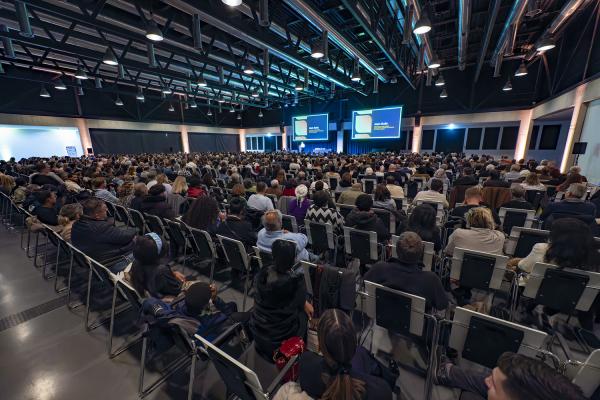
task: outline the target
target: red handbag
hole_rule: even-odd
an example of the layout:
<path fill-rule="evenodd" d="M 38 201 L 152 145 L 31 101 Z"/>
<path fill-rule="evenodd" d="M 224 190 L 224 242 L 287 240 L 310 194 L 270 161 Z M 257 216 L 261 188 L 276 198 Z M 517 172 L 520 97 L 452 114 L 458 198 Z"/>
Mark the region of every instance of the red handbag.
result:
<path fill-rule="evenodd" d="M 288 339 L 282 342 L 278 350 L 274 352 L 273 360 L 279 370 L 282 370 L 293 356 L 303 353 L 305 349 L 305 344 L 302 338 L 296 336 Z M 298 379 L 298 363 L 296 362 L 287 373 L 283 379 L 284 382 L 294 381 Z"/>

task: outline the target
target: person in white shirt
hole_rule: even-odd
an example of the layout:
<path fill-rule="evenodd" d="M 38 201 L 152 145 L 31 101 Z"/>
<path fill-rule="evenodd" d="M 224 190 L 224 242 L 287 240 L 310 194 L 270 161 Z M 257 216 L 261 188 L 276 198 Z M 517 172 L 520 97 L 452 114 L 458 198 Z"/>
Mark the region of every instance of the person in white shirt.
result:
<path fill-rule="evenodd" d="M 386 179 L 386 187 L 389 191 L 391 195 L 392 198 L 404 198 L 404 192 L 402 186 L 396 185 L 394 176 L 389 175 Z"/>
<path fill-rule="evenodd" d="M 494 229 L 495 225 L 493 216 L 490 210 L 485 207 L 477 207 L 468 211 L 466 215 L 467 223 L 470 229 L 457 228 L 448 239 L 448 243 L 444 251 L 446 255 L 452 256 L 455 248 L 461 248 L 494 254 L 502 255 L 505 239 L 504 233 Z"/>
<path fill-rule="evenodd" d="M 441 203 L 445 206 L 443 207 L 448 209 L 449 205 L 445 195 L 442 193 L 443 189 L 443 183 L 440 179 L 432 178 L 430 181 L 430 189 L 426 191 L 421 191 L 417 193 L 413 200 L 415 204 L 420 201 L 423 202 Z"/>
<path fill-rule="evenodd" d="M 256 189 L 257 193 L 250 196 L 246 205 L 250 208 L 258 210 L 263 211 L 273 210 L 274 208 L 273 204 L 270 198 L 265 195 L 266 189 L 266 184 L 263 182 L 258 182 L 256 185 Z"/>

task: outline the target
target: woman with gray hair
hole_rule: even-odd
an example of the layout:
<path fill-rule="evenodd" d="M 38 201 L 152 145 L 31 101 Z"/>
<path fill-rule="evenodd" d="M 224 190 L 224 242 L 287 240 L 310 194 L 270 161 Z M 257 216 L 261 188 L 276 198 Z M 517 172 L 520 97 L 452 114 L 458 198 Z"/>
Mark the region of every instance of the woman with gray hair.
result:
<path fill-rule="evenodd" d="M 468 211 L 465 216 L 466 218 L 468 229 L 460 228 L 456 229 L 450 236 L 444 252 L 449 256 L 453 255 L 454 249 L 459 248 L 469 249 L 494 254 L 502 254 L 504 245 L 505 237 L 503 233 L 495 229 L 495 222 L 491 211 L 486 207 L 475 207 Z"/>

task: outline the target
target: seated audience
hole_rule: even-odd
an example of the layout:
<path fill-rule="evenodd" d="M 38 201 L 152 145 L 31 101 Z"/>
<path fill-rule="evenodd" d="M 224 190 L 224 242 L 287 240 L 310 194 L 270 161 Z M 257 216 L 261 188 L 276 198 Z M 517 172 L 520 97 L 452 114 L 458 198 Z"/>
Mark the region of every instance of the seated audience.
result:
<path fill-rule="evenodd" d="M 135 290 L 143 297 L 148 296 L 161 299 L 171 299 L 176 296 L 182 291 L 183 283 L 187 280 L 182 273 L 172 270 L 168 265 L 161 263 L 161 258 L 165 256 L 168 252 L 168 244 L 162 240 L 160 236 L 152 232 L 140 237 L 138 237 L 133 248 L 133 255 L 134 259 L 130 270 L 128 274 L 128 278 Z"/>
<path fill-rule="evenodd" d="M 341 180 L 338 182 L 338 186 L 336 187 L 335 192 L 339 192 L 340 193 L 349 190 L 352 186 L 352 176 L 350 173 L 346 172 L 341 176 Z"/>
<path fill-rule="evenodd" d="M 157 216 L 161 218 L 172 219 L 178 216 L 167 202 L 167 192 L 165 187 L 160 182 L 151 186 L 147 195 L 143 197 L 142 201 L 139 207 L 140 212 Z"/>
<path fill-rule="evenodd" d="M 334 234 L 337 235 L 343 235 L 344 218 L 337 210 L 336 208 L 330 208 L 328 204 L 330 197 L 328 193 L 324 191 L 317 191 L 313 196 L 313 203 L 309 208 L 304 219 L 320 223 L 328 223 L 332 225 Z"/>
<path fill-rule="evenodd" d="M 579 173 L 581 170 L 577 168 L 574 171 L 572 167 L 568 175 L 567 175 L 565 180 L 559 185 L 557 187 L 557 191 L 567 191 L 570 186 L 571 185 L 575 183 L 583 183 L 587 182 L 586 178 L 584 177 Z"/>
<path fill-rule="evenodd" d="M 48 164 L 44 163 L 39 163 L 36 167 L 37 172 L 30 175 L 30 183 L 40 186 L 49 185 L 58 186 L 64 183 L 61 178 L 57 176 L 54 172 L 52 172 Z"/>
<path fill-rule="evenodd" d="M 94 197 L 86 200 L 83 204 L 83 216 L 73 224 L 71 234 L 71 240 L 74 246 L 90 257 L 99 262 L 104 263 L 118 259 L 120 260 L 110 268 L 114 273 L 119 272 L 126 268 L 133 258 L 132 253 L 138 229 L 130 227 L 118 227 L 113 225 L 108 219 L 106 202 Z"/>
<path fill-rule="evenodd" d="M 194 228 L 206 231 L 212 235 L 216 232 L 220 224 L 225 218 L 225 214 L 220 211 L 217 201 L 213 198 L 209 196 L 201 196 L 191 203 L 191 205 L 187 212 L 183 215 L 182 220 L 184 223 Z"/>
<path fill-rule="evenodd" d="M 251 249 L 252 246 L 256 245 L 257 239 L 257 234 L 253 227 L 251 222 L 245 219 L 246 205 L 240 198 L 233 198 L 229 204 L 229 211 L 224 221 L 217 228 L 216 233 L 242 242 L 247 249 Z"/>
<path fill-rule="evenodd" d="M 250 208 L 260 211 L 265 211 L 274 209 L 273 203 L 271 199 L 265 195 L 266 191 L 266 184 L 263 182 L 258 182 L 256 185 L 256 193 L 251 195 L 248 200 L 247 205 Z"/>
<path fill-rule="evenodd" d="M 546 186 L 541 183 L 538 174 L 534 172 L 528 175 L 523 183 L 521 183 L 522 188 L 527 191 L 531 190 L 540 191 L 546 191 Z"/>
<path fill-rule="evenodd" d="M 440 250 L 442 246 L 441 237 L 441 233 L 436 220 L 437 213 L 435 209 L 428 204 L 422 204 L 414 208 L 408 219 L 408 225 L 406 230 L 416 233 L 424 241 L 434 243 L 434 249 L 436 252 Z"/>
<path fill-rule="evenodd" d="M 466 213 L 470 210 L 474 208 L 482 206 L 487 207 L 483 202 L 482 189 L 478 186 L 468 187 L 465 192 L 465 196 L 463 205 L 455 207 L 450 214 L 451 217 L 465 218 Z M 500 225 L 501 221 L 500 221 L 499 217 L 495 211 L 490 209 L 492 213 L 496 225 Z"/>
<path fill-rule="evenodd" d="M 518 209 L 533 210 L 534 208 L 532 204 L 527 201 L 525 197 L 526 191 L 522 185 L 518 184 L 513 184 L 511 187 L 511 195 L 512 199 L 509 201 L 501 205 L 501 207 Z"/>
<path fill-rule="evenodd" d="M 67 242 L 71 243 L 71 237 L 72 227 L 75 222 L 80 219 L 83 213 L 83 206 L 79 203 L 65 204 L 60 210 L 58 218 L 58 224 L 63 227 L 60 231 L 60 237 Z"/>
<path fill-rule="evenodd" d="M 392 198 L 391 194 L 386 185 L 382 184 L 378 184 L 375 189 L 373 207 L 386 209 L 392 211 L 396 211 L 396 204 Z"/>
<path fill-rule="evenodd" d="M 291 200 L 288 205 L 288 214 L 295 217 L 298 225 L 302 225 L 309 207 L 311 203 L 307 197 L 308 193 L 308 188 L 304 185 L 298 185 L 295 190 L 295 194 L 296 198 Z"/>
<path fill-rule="evenodd" d="M 499 357 L 497 367 L 490 371 L 484 372 L 467 371 L 450 363 L 446 363 L 439 368 L 436 377 L 436 383 L 460 389 L 491 400 L 545 400 L 554 399 L 585 400 L 580 388 L 574 384 L 565 376 L 561 374 L 543 362 L 523 355 L 506 352 Z"/>
<path fill-rule="evenodd" d="M 254 306 L 250 322 L 250 329 L 253 335 L 257 352 L 269 360 L 273 360 L 273 352 L 280 347 L 281 342 L 295 336 L 306 338 L 308 323 L 313 313 L 313 307 L 306 299 L 306 291 L 303 273 L 291 270 L 296 263 L 297 246 L 287 240 L 274 240 L 268 250 L 272 252 L 273 264 L 260 270 L 256 276 L 255 283 Z M 276 214 L 273 210 L 265 215 Z"/>
<path fill-rule="evenodd" d="M 186 180 L 184 176 L 177 176 L 174 181 L 172 187 L 172 193 L 175 194 L 185 197 L 187 196 L 188 189 L 188 185 Z"/>
<path fill-rule="evenodd" d="M 362 183 L 354 183 L 349 190 L 343 191 L 338 199 L 337 203 L 340 204 L 351 205 L 355 205 L 358 197 L 365 194 L 362 190 Z"/>
<path fill-rule="evenodd" d="M 202 182 L 200 177 L 193 175 L 193 176 L 189 178 L 189 183 L 187 193 L 187 197 L 198 198 L 205 195 L 206 193 L 202 186 Z"/>
<path fill-rule="evenodd" d="M 462 172 L 462 173 L 454 182 L 454 186 L 460 185 L 469 186 L 475 185 L 479 184 L 477 179 L 474 175 L 474 170 L 470 167 L 465 167 Z"/>
<path fill-rule="evenodd" d="M 34 193 L 35 200 L 40 204 L 34 208 L 32 214 L 37 217 L 40 222 L 47 225 L 56 226 L 58 225 L 58 211 L 56 207 L 57 199 L 56 192 L 48 190 L 40 190 Z"/>
<path fill-rule="evenodd" d="M 298 384 L 291 383 L 283 387 L 282 391 L 291 390 L 302 391 L 301 394 L 315 399 L 330 400 L 381 400 L 392 400 L 392 391 L 387 381 L 375 375 L 372 369 L 372 359 L 367 350 L 359 345 L 351 318 L 340 309 L 328 309 L 321 315 L 317 330 L 319 349 L 322 355 L 309 351 L 304 352 L 299 359 L 299 375 Z M 295 398 L 288 395 L 288 399 Z M 299 388 L 294 387 L 299 384 Z"/>
<path fill-rule="evenodd" d="M 452 256 L 455 248 L 460 248 L 501 255 L 503 252 L 505 237 L 503 232 L 494 229 L 495 225 L 491 211 L 485 207 L 478 207 L 470 209 L 466 214 L 466 220 L 468 229 L 460 228 L 456 229 L 450 236 L 444 253 Z"/>
<path fill-rule="evenodd" d="M 308 240 L 305 234 L 289 232 L 282 229 L 282 215 L 280 211 L 276 209 L 265 212 L 262 218 L 264 227 L 259 231 L 257 239 L 257 246 L 264 251 L 271 252 L 273 244 L 276 240 L 281 239 L 289 240 L 296 243 L 296 257 L 298 261 L 307 261 L 316 260 L 315 256 L 310 254 L 306 248 Z"/>
<path fill-rule="evenodd" d="M 405 232 L 400 235 L 397 245 L 397 258 L 391 258 L 386 262 L 379 262 L 372 266 L 370 270 L 364 275 L 364 280 L 376 283 L 401 291 L 423 297 L 426 301 L 427 309 L 445 310 L 448 305 L 448 298 L 439 277 L 434 272 L 421 270 L 423 267 L 422 262 L 424 247 L 422 240 L 415 232 Z"/>
<path fill-rule="evenodd" d="M 390 193 L 391 197 L 394 198 L 404 198 L 404 192 L 402 186 L 397 185 L 395 182 L 397 182 L 393 175 L 389 175 L 385 178 L 386 180 L 386 187 Z"/>
<path fill-rule="evenodd" d="M 92 184 L 94 189 L 94 196 L 104 201 L 107 201 L 115 204 L 119 204 L 119 200 L 111 191 L 107 190 L 107 186 L 106 179 L 102 177 L 97 177 L 92 180 Z"/>
<path fill-rule="evenodd" d="M 499 171 L 494 170 L 489 172 L 491 173 L 490 174 L 488 179 L 483 183 L 483 187 L 501 187 L 508 188 L 511 186 L 511 182 L 507 181 L 501 180 Z"/>
<path fill-rule="evenodd" d="M 506 173 L 504 177 L 506 181 L 511 182 L 509 181 L 514 181 L 518 180 L 521 176 L 520 173 L 521 169 L 520 165 L 516 164 L 512 164 L 510 168 L 510 171 Z"/>
<path fill-rule="evenodd" d="M 345 226 L 365 231 L 369 231 L 376 232 L 378 242 L 383 243 L 390 239 L 391 236 L 388 228 L 378 216 L 372 211 L 373 201 L 372 196 L 365 194 L 361 194 L 356 200 L 356 207 L 347 216 L 345 220 Z"/>
<path fill-rule="evenodd" d="M 140 182 L 134 185 L 133 197 L 129 201 L 129 203 L 123 204 L 126 207 L 139 211 L 141 210 L 141 205 L 145 196 L 149 193 L 146 184 Z"/>
<path fill-rule="evenodd" d="M 423 190 L 417 193 L 412 202 L 416 204 L 420 201 L 425 202 L 435 203 L 439 203 L 443 204 L 444 208 L 448 208 L 449 204 L 447 200 L 445 195 L 442 193 L 443 189 L 443 183 L 440 179 L 431 178 L 429 186 L 430 186 L 429 190 Z"/>
<path fill-rule="evenodd" d="M 6 175 L 0 172 L 0 192 L 8 196 L 12 193 L 15 186 L 15 182 L 14 178 L 8 175 Z"/>
<path fill-rule="evenodd" d="M 12 190 L 11 195 L 11 196 L 13 200 L 16 204 L 20 204 L 24 202 L 24 201 L 27 196 L 27 183 L 26 179 L 22 178 L 19 178 L 15 179 L 15 185 Z"/>
<path fill-rule="evenodd" d="M 270 186 L 266 190 L 266 194 L 269 194 L 274 195 L 278 198 L 283 195 L 283 190 L 277 179 L 273 179 Z"/>
<path fill-rule="evenodd" d="M 588 217 L 591 221 L 595 219 L 596 211 L 596 207 L 593 203 L 584 201 L 582 199 L 586 193 L 587 188 L 585 184 L 575 183 L 570 185 L 563 200 L 559 202 L 551 202 L 545 207 L 539 218 L 544 222 L 544 228 L 548 230 L 557 215 L 566 215 Z"/>

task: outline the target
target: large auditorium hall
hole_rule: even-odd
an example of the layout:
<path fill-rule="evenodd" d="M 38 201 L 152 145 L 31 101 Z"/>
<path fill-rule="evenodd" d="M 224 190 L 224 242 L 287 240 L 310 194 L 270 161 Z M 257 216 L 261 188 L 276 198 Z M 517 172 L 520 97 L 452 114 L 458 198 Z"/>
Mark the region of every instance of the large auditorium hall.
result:
<path fill-rule="evenodd" d="M 600 400 L 600 0 L 0 0 L 0 399 L 13 400 Z"/>

